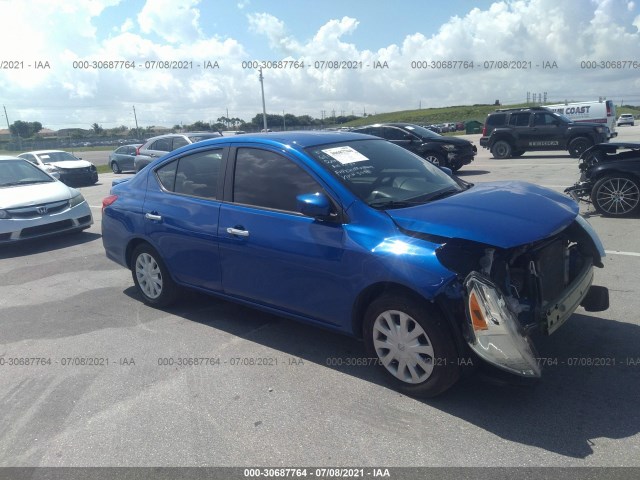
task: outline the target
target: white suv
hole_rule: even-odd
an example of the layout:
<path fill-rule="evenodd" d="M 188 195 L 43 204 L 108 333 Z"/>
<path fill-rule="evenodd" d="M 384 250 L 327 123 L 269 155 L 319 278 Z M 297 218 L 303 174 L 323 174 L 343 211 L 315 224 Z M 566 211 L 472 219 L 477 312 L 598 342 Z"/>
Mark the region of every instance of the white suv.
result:
<path fill-rule="evenodd" d="M 629 125 L 634 126 L 634 116 L 631 114 L 621 114 L 618 119 L 617 122 L 617 126 L 625 125 Z"/>

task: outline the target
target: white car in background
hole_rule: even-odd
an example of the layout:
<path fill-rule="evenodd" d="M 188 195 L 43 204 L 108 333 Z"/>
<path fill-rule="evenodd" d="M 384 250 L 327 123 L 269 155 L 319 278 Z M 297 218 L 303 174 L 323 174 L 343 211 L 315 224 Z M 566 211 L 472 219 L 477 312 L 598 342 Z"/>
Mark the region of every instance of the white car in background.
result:
<path fill-rule="evenodd" d="M 92 213 L 89 206 L 80 192 L 60 182 L 31 163 L 21 158 L 0 155 L 0 245 L 30 239 L 63 233 L 80 231 L 89 228 L 93 223 Z"/>
<path fill-rule="evenodd" d="M 618 119 L 617 122 L 617 126 L 626 125 L 634 126 L 634 116 L 631 114 L 621 114 Z"/>
<path fill-rule="evenodd" d="M 57 173 L 61 182 L 68 184 L 95 184 L 98 180 L 98 175 L 96 167 L 91 163 L 81 159 L 68 152 L 59 150 L 41 150 L 22 153 L 17 157 L 25 159 L 49 173 Z"/>

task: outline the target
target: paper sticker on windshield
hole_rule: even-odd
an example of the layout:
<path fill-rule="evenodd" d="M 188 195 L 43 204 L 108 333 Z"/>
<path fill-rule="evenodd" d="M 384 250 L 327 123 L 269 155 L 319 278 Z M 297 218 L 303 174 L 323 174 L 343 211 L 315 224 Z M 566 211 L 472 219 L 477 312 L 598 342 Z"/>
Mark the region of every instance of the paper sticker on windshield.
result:
<path fill-rule="evenodd" d="M 51 157 L 48 155 L 40 155 L 40 158 L 43 159 L 48 159 Z"/>
<path fill-rule="evenodd" d="M 336 160 L 342 164 L 348 164 L 363 161 L 369 160 L 368 158 L 349 146 L 344 146 L 342 147 L 338 147 L 322 150 L 322 151 Z"/>

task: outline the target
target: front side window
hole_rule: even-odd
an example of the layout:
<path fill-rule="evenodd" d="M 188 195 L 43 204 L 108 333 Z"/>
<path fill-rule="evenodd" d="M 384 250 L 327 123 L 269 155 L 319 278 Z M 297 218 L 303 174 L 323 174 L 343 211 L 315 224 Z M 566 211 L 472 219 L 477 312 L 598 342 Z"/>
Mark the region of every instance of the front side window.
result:
<path fill-rule="evenodd" d="M 237 153 L 234 178 L 233 201 L 237 203 L 293 212 L 297 211 L 297 203 L 296 199 L 297 195 L 322 192 L 321 186 L 306 172 L 290 160 L 276 153 L 264 150 L 251 148 L 239 148 Z"/>
<path fill-rule="evenodd" d="M 541 126 L 550 126 L 556 123 L 557 119 L 554 115 L 544 112 L 546 113 L 535 113 L 534 121 L 534 125 Z"/>
<path fill-rule="evenodd" d="M 404 131 L 398 128 L 392 127 L 384 127 L 383 132 L 384 138 L 390 140 L 410 140 L 411 135 Z"/>
<path fill-rule="evenodd" d="M 189 144 L 189 143 L 185 138 L 181 137 L 177 137 L 173 138 L 173 143 L 172 150 L 175 150 L 181 147 Z"/>

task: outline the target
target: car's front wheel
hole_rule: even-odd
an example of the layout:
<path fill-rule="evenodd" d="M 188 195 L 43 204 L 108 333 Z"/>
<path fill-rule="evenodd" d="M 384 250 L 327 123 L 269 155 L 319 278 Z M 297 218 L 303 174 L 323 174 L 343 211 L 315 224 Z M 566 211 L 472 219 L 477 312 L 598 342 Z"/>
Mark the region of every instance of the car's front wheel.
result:
<path fill-rule="evenodd" d="M 397 389 L 409 395 L 420 397 L 433 397 L 450 388 L 459 378 L 460 372 L 457 352 L 449 329 L 441 315 L 431 306 L 407 296 L 384 295 L 372 302 L 365 314 L 363 329 L 364 340 L 369 357 L 377 359 Z"/>
<path fill-rule="evenodd" d="M 569 144 L 569 149 L 568 149 L 570 156 L 574 158 L 578 158 L 584 151 L 593 145 L 593 142 L 589 139 L 585 137 L 579 137 L 572 140 Z"/>
<path fill-rule="evenodd" d="M 113 173 L 118 174 L 122 173 L 121 169 L 119 165 L 116 161 L 113 161 L 111 164 L 111 168 L 113 172 Z"/>
<path fill-rule="evenodd" d="M 623 174 L 617 174 L 604 177 L 597 181 L 592 190 L 591 195 L 592 202 L 597 211 L 603 215 L 613 217 L 630 215 L 640 210 L 640 183 L 638 179 L 632 176 Z"/>
<path fill-rule="evenodd" d="M 494 143 L 491 149 L 491 152 L 494 158 L 499 159 L 506 159 L 511 157 L 512 153 L 512 147 L 507 141 L 503 140 L 499 140 Z"/>
<path fill-rule="evenodd" d="M 158 253 L 149 244 L 140 244 L 134 251 L 131 258 L 131 267 L 134 283 L 144 302 L 155 307 L 163 307 L 169 305 L 176 299 L 178 292 L 178 287 L 173 280 Z"/>
<path fill-rule="evenodd" d="M 436 166 L 441 167 L 446 167 L 448 166 L 443 156 L 437 153 L 431 152 L 427 152 L 424 156 L 425 159 Z"/>

